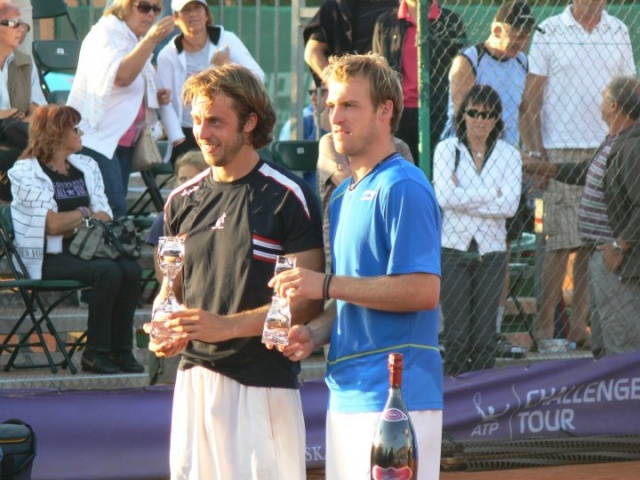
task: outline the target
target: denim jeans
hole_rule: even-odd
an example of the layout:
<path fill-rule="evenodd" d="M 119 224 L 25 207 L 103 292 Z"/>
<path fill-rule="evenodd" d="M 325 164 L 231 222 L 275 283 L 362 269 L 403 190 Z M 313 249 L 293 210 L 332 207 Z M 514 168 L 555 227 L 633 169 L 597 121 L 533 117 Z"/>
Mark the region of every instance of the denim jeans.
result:
<path fill-rule="evenodd" d="M 84 260 L 67 252 L 68 242 L 65 242 L 65 252 L 58 254 L 46 254 L 43 261 L 42 278 L 54 280 L 78 280 L 91 285 L 91 293 L 89 297 L 87 340 L 87 349 L 97 352 L 107 353 L 113 351 L 131 351 L 133 347 L 133 321 L 141 289 L 141 269 L 135 260 L 120 258 L 115 260 L 100 258 Z"/>
<path fill-rule="evenodd" d="M 97 163 L 101 172 L 105 189 L 105 193 L 108 199 L 114 218 L 118 218 L 126 216 L 128 211 L 126 200 L 133 153 L 133 147 L 126 147 L 118 146 L 112 159 L 110 159 L 90 148 L 84 147 L 80 153 L 92 157 Z"/>
<path fill-rule="evenodd" d="M 500 295 L 504 282 L 507 255 L 503 252 L 490 253 L 482 256 L 445 248 L 442 252 L 442 265 L 441 304 L 444 320 L 446 345 L 445 362 L 445 373 L 453 376 L 469 371 L 494 367 L 496 346 L 495 323 Z"/>

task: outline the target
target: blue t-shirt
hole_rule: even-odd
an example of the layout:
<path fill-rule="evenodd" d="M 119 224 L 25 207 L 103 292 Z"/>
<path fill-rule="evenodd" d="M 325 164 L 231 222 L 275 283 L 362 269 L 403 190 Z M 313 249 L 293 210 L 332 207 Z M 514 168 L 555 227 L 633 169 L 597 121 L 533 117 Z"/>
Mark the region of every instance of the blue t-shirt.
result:
<path fill-rule="evenodd" d="M 440 276 L 440 252 L 441 224 L 440 211 L 432 188 L 422 171 L 402 158 L 398 153 L 376 167 L 353 188 L 349 188 L 351 179 L 346 180 L 334 192 L 329 204 L 330 234 L 334 274 L 339 275 L 366 277 L 398 274 L 427 273 Z M 366 308 L 338 300 L 336 320 L 333 327 L 326 379 L 331 393 L 328 407 L 333 411 L 347 413 L 381 411 L 387 398 L 389 385 L 388 380 L 387 358 L 390 351 L 404 354 L 403 396 L 409 410 L 441 409 L 443 404 L 443 379 L 441 358 L 438 348 L 438 309 L 406 313 L 384 312 Z"/>
<path fill-rule="evenodd" d="M 147 243 L 154 246 L 157 246 L 159 242 L 159 237 L 164 235 L 164 217 L 163 212 L 160 212 L 154 221 L 148 233 L 147 239 Z"/>
<path fill-rule="evenodd" d="M 505 126 L 503 139 L 508 143 L 514 146 L 518 146 L 519 136 L 519 111 L 524 92 L 528 68 L 527 57 L 523 52 L 519 52 L 516 57 L 500 59 L 490 54 L 483 45 L 469 47 L 462 52 L 463 56 L 467 58 L 474 70 L 476 77 L 476 84 L 483 85 L 488 85 L 494 88 L 500 97 L 503 111 L 502 118 Z M 450 88 L 449 90 L 448 113 L 447 122 L 441 140 L 457 136 L 454 124 L 454 108 Z"/>

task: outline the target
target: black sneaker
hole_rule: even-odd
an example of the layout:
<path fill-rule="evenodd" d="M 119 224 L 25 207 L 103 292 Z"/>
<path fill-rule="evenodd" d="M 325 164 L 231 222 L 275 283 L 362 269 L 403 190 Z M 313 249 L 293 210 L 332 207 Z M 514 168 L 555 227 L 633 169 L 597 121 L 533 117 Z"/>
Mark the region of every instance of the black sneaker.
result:
<path fill-rule="evenodd" d="M 111 361 L 120 368 L 123 372 L 130 373 L 141 373 L 145 371 L 145 369 L 143 365 L 139 363 L 131 351 L 123 351 L 121 352 L 111 352 L 110 357 Z"/>
<path fill-rule="evenodd" d="M 520 346 L 514 345 L 507 339 L 505 335 L 501 334 L 496 334 L 497 343 L 496 350 L 496 357 L 503 358 L 513 358 L 518 359 L 526 357 L 526 349 Z"/>
<path fill-rule="evenodd" d="M 84 351 L 81 361 L 81 366 L 83 371 L 86 371 L 101 374 L 114 374 L 119 373 L 120 369 L 109 357 L 107 353 L 96 352 L 89 350 Z"/>

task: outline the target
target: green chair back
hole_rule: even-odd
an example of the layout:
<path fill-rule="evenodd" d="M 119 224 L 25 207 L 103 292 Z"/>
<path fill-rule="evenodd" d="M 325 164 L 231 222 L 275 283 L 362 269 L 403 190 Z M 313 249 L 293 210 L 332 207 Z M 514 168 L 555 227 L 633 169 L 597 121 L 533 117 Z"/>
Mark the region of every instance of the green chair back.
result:
<path fill-rule="evenodd" d="M 311 171 L 316 169 L 317 165 L 319 149 L 319 145 L 318 141 L 312 140 L 293 140 L 291 141 L 278 141 L 273 144 L 272 149 L 276 162 L 293 171 Z"/>

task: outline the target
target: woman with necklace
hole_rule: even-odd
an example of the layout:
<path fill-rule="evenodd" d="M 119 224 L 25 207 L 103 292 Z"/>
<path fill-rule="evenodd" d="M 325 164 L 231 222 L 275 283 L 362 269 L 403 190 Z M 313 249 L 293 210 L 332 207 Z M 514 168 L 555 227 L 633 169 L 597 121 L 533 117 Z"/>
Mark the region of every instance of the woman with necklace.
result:
<path fill-rule="evenodd" d="M 251 55 L 247 48 L 235 34 L 225 30 L 221 25 L 213 25 L 213 17 L 205 0 L 173 0 L 171 4 L 174 22 L 181 32 L 161 50 L 158 56 L 158 86 L 171 91 L 171 101 L 160 107 L 161 121 L 169 141 L 168 155 L 172 164 L 184 153 L 198 148 L 192 132 L 193 125 L 190 106 L 183 106 L 181 95 L 182 87 L 187 78 L 210 67 L 227 63 L 236 63 L 248 68 L 264 82 L 264 72 Z"/>
<path fill-rule="evenodd" d="M 88 313 L 87 343 L 81 362 L 83 370 L 104 374 L 112 374 L 120 372 L 139 373 L 145 369 L 133 356 L 133 320 L 140 292 L 141 270 L 135 260 L 97 258 L 85 260 L 71 254 L 69 248 L 72 238 L 85 219 L 90 217 L 105 221 L 111 220 L 112 212 L 105 194 L 102 177 L 98 166 L 92 158 L 76 153 L 82 149 L 82 131 L 78 126 L 81 116 L 74 108 L 52 105 L 38 107 L 33 113 L 29 130 L 29 145 L 9 173 L 13 197 L 11 208 L 17 247 L 32 279 L 79 280 L 91 286 Z"/>
<path fill-rule="evenodd" d="M 504 127 L 500 97 L 492 87 L 484 85 L 474 85 L 466 95 L 456 116 L 457 137 L 441 141 L 436 148 L 434 159 L 434 188 L 443 213 L 442 242 L 442 273 L 441 306 L 444 318 L 446 347 L 445 372 L 450 375 L 457 375 L 468 371 L 494 367 L 496 346 L 495 323 L 506 265 L 506 219 L 514 215 L 518 207 L 521 188 L 521 156 L 518 150 L 501 139 Z"/>

